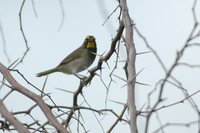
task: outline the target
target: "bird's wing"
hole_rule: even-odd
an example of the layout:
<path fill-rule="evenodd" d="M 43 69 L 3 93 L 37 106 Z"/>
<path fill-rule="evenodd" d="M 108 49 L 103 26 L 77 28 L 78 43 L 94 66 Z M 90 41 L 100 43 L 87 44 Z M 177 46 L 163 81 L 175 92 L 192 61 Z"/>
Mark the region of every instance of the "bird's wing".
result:
<path fill-rule="evenodd" d="M 63 64 L 68 64 L 68 63 L 81 57 L 82 55 L 81 50 L 80 52 L 80 48 L 78 48 L 70 54 L 62 60 L 60 64 L 57 66 L 65 65 Z"/>

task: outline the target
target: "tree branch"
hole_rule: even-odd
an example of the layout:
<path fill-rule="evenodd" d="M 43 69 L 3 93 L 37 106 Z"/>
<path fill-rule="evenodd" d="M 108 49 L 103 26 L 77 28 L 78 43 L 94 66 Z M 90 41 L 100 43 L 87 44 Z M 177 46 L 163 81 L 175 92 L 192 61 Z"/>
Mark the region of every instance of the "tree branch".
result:
<path fill-rule="evenodd" d="M 64 128 L 58 121 L 55 116 L 54 116 L 49 108 L 39 95 L 37 95 L 34 93 L 30 91 L 26 88 L 17 82 L 12 76 L 9 72 L 9 71 L 4 65 L 0 63 L 0 72 L 4 75 L 7 80 L 15 90 L 29 98 L 38 104 L 38 105 L 44 114 L 50 122 L 57 130 L 58 132 L 63 133 L 68 133 L 68 131 L 64 129 Z"/>
<path fill-rule="evenodd" d="M 1 99 L 0 102 L 0 114 L 8 121 L 14 126 L 17 130 L 18 131 L 21 133 L 30 133 L 29 130 L 24 127 L 22 123 L 19 122 L 21 121 L 16 120 L 18 119 L 14 117 L 7 109 L 3 103 Z"/>
<path fill-rule="evenodd" d="M 101 67 L 104 61 L 105 63 L 111 56 L 115 51 L 115 48 L 117 43 L 120 39 L 124 29 L 124 27 L 122 23 L 122 21 L 120 24 L 116 35 L 112 41 L 111 44 L 109 51 L 103 56 L 99 59 L 97 66 L 93 67 L 90 71 L 89 69 L 90 75 L 83 80 L 85 81 L 81 81 L 79 87 L 74 94 L 73 99 L 73 107 L 70 112 L 66 121 L 66 126 L 68 125 L 70 121 L 73 116 L 74 112 L 78 109 L 78 95 L 82 93 L 82 90 L 84 86 L 88 84 L 92 80 L 95 75 L 95 73 L 97 70 L 101 70 Z"/>
<path fill-rule="evenodd" d="M 136 82 L 135 74 L 136 76 L 135 67 L 136 51 L 135 49 L 133 37 L 133 26 L 131 18 L 129 14 L 127 5 L 126 0 L 120 0 L 120 6 L 122 10 L 122 20 L 125 27 L 126 32 L 125 33 L 125 40 L 127 51 L 127 64 L 125 69 L 126 69 L 128 76 L 127 74 L 128 82 L 128 102 L 127 100 L 129 110 L 130 112 L 130 125 L 131 133 L 137 133 L 137 124 L 136 120 L 137 114 L 135 103 L 135 80 Z"/>

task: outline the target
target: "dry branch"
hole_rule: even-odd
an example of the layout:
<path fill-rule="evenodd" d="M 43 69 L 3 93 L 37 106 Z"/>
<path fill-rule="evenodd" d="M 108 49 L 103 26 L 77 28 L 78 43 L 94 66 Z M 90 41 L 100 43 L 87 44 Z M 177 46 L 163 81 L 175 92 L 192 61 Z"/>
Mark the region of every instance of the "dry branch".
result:
<path fill-rule="evenodd" d="M 124 29 L 123 23 L 121 22 L 120 24 L 116 35 L 112 41 L 111 44 L 109 51 L 103 56 L 102 55 L 98 62 L 97 66 L 96 66 L 90 70 L 90 75 L 88 77 L 84 78 L 84 81 L 81 81 L 79 87 L 74 94 L 73 99 L 73 107 L 70 112 L 67 118 L 66 123 L 66 125 L 67 127 L 76 110 L 78 110 L 78 95 L 82 93 L 82 90 L 84 86 L 88 84 L 92 80 L 95 75 L 95 73 L 97 70 L 101 70 L 101 67 L 104 61 L 105 63 L 112 55 L 115 51 L 115 48 L 117 43 L 120 39 Z"/>
<path fill-rule="evenodd" d="M 0 102 L 0 114 L 8 121 L 14 126 L 17 130 L 18 131 L 21 133 L 30 133 L 28 129 L 26 129 L 22 123 L 19 123 L 21 122 L 16 119 L 18 118 L 16 118 L 12 115 L 13 114 L 9 112 L 3 103 L 1 99 Z"/>
<path fill-rule="evenodd" d="M 49 108 L 39 95 L 37 95 L 34 93 L 30 91 L 26 88 L 17 82 L 12 76 L 9 71 L 4 65 L 0 63 L 0 71 L 6 79 L 15 90 L 32 100 L 37 103 L 40 108 L 46 117 L 50 122 L 56 129 L 58 132 L 63 133 L 67 133 L 69 132 L 65 130 L 63 126 L 59 123 L 55 116 L 54 116 Z"/>
<path fill-rule="evenodd" d="M 128 106 L 130 113 L 130 125 L 131 133 L 137 133 L 137 121 L 136 123 L 137 116 L 137 112 L 135 104 L 135 85 L 136 81 L 135 76 L 136 75 L 135 68 L 136 51 L 135 49 L 133 37 L 133 26 L 131 18 L 129 14 L 127 5 L 126 0 L 120 0 L 120 5 L 122 12 L 122 20 L 125 27 L 125 42 L 127 50 L 127 63 L 126 68 L 125 68 L 128 75 L 127 74 L 128 82 Z"/>

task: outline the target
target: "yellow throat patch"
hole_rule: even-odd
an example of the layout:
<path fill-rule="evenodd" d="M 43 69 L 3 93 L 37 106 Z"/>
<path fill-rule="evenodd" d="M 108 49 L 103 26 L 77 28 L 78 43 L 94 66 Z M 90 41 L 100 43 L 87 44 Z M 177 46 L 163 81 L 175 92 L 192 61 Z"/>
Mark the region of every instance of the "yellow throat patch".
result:
<path fill-rule="evenodd" d="M 94 42 L 88 42 L 86 46 L 88 48 L 96 48 L 96 46 Z"/>

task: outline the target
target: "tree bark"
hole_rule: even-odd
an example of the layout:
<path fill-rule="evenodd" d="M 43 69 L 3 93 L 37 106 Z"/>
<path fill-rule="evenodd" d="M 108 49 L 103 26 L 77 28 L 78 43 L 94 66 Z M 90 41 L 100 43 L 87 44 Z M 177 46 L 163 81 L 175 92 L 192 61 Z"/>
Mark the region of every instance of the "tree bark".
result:
<path fill-rule="evenodd" d="M 125 27 L 125 41 L 127 49 L 127 63 L 126 68 L 125 68 L 127 72 L 128 84 L 128 97 L 127 101 L 130 114 L 130 127 L 131 133 L 136 133 L 138 132 L 137 127 L 137 112 L 135 104 L 135 79 L 136 81 L 135 72 L 135 65 L 136 53 L 133 36 L 133 26 L 131 18 L 128 12 L 128 9 L 126 0 L 120 0 L 120 5 L 122 12 L 122 20 Z"/>

